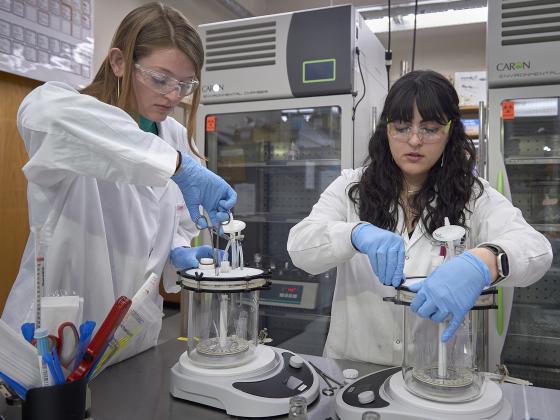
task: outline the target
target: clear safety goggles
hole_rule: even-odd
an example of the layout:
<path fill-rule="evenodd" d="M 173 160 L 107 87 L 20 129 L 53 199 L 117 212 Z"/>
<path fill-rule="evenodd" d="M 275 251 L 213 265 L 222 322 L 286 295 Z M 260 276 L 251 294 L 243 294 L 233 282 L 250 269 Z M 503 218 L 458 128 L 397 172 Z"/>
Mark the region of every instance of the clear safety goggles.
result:
<path fill-rule="evenodd" d="M 199 84 L 199 81 L 193 78 L 192 80 L 182 82 L 172 77 L 160 72 L 146 68 L 137 63 L 133 64 L 140 75 L 140 80 L 149 88 L 155 92 L 165 95 L 175 91 L 179 98 L 182 98 L 192 94 L 197 88 Z"/>
<path fill-rule="evenodd" d="M 434 122 L 423 124 L 415 129 L 411 124 L 403 122 L 390 122 L 387 124 L 388 130 L 388 135 L 393 139 L 399 142 L 407 142 L 411 139 L 413 134 L 415 134 L 421 142 L 429 144 L 432 143 L 437 143 L 444 140 L 448 134 L 451 124 L 451 119 L 444 125 L 438 124 Z"/>

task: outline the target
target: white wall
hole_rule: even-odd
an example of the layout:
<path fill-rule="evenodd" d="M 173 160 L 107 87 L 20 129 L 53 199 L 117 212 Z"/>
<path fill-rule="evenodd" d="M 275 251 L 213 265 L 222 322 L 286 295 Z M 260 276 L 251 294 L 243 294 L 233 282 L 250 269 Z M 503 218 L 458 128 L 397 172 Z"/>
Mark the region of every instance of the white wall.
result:
<path fill-rule="evenodd" d="M 486 71 L 485 57 L 486 43 L 486 23 L 481 23 L 449 27 L 422 29 L 417 31 L 415 69 L 432 69 L 452 78 L 454 73 L 458 71 Z M 281 0 L 236 0 L 256 15 L 270 14 L 313 8 L 352 3 L 356 7 L 379 5 L 386 6 L 387 0 Z M 400 76 L 400 61 L 406 59 L 411 66 L 412 38 L 412 31 L 392 32 L 393 63 L 390 76 L 392 82 Z M 377 34 L 385 46 L 387 46 L 387 34 Z M 410 3 L 410 0 L 393 0 L 392 4 L 405 3 Z"/>
<path fill-rule="evenodd" d="M 105 57 L 109 48 L 112 37 L 118 25 L 127 14 L 135 8 L 144 4 L 151 2 L 151 0 L 96 0 L 94 4 L 94 52 L 93 65 L 95 74 Z M 169 0 L 163 2 L 181 11 L 190 21 L 195 26 L 205 23 L 234 19 L 234 15 L 214 0 Z"/>
<path fill-rule="evenodd" d="M 456 71 L 475 71 L 486 70 L 485 54 L 486 32 L 486 24 L 481 23 L 450 27 L 421 29 L 417 31 L 415 69 L 432 69 L 452 78 Z M 95 43 L 94 50 L 94 71 L 96 72 L 107 53 L 114 31 L 125 15 L 133 9 L 152 0 L 96 0 L 94 15 L 95 19 L 94 24 Z M 195 26 L 205 23 L 235 19 L 236 17 L 216 0 L 168 0 L 163 2 L 179 9 Z M 406 59 L 411 66 L 412 31 L 392 32 L 393 64 L 391 70 L 391 82 L 400 77 L 400 61 Z M 280 5 L 268 0 L 244 0 L 239 2 L 258 15 L 276 13 Z M 303 8 L 327 6 L 331 3 L 340 5 L 343 1 L 318 0 L 293 2 L 294 10 Z M 383 44 L 387 46 L 387 34 L 377 34 Z M 285 9 L 286 5 L 283 1 L 281 6 Z"/>
<path fill-rule="evenodd" d="M 292 11 L 309 9 L 326 7 L 340 5 L 352 4 L 357 7 L 374 6 L 387 6 L 387 0 L 302 0 L 237 0 L 241 5 L 249 10 L 257 16 L 262 15 L 281 13 L 288 11 Z M 412 0 L 393 0 L 392 3 L 393 6 L 399 3 L 410 3 Z"/>
<path fill-rule="evenodd" d="M 449 27 L 422 29 L 417 31 L 416 42 L 415 69 L 429 69 L 437 71 L 451 78 L 458 71 L 486 71 L 486 23 L 479 23 Z M 391 43 L 391 48 L 393 52 L 393 62 L 390 74 L 391 81 L 396 80 L 400 75 L 400 63 L 403 59 L 408 61 L 410 69 L 412 53 L 412 31 L 392 32 Z M 387 48 L 387 34 L 377 34 L 383 45 Z"/>

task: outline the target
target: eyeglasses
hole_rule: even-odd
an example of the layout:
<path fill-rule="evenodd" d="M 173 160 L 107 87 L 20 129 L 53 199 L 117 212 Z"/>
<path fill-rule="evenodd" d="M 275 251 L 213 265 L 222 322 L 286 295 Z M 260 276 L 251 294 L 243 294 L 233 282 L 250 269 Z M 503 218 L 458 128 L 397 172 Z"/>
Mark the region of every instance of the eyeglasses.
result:
<path fill-rule="evenodd" d="M 193 80 L 182 82 L 172 77 L 160 72 L 146 68 L 137 63 L 133 64 L 141 76 L 141 80 L 147 87 L 156 92 L 165 95 L 175 91 L 180 98 L 190 95 L 196 90 L 199 84 L 199 81 L 193 78 Z"/>
<path fill-rule="evenodd" d="M 448 135 L 451 124 L 451 119 L 444 126 L 436 123 L 428 123 L 419 127 L 415 130 L 413 130 L 413 126 L 409 124 L 401 122 L 390 122 L 387 124 L 389 137 L 399 142 L 408 142 L 415 133 L 420 141 L 427 144 L 436 143 L 441 141 Z"/>

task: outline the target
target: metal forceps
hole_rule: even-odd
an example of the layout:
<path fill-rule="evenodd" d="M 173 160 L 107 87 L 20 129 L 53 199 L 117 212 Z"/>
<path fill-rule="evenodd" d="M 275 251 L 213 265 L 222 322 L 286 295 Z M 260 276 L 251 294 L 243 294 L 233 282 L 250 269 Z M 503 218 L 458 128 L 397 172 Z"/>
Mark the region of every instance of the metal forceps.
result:
<path fill-rule="evenodd" d="M 322 389 L 321 391 L 323 395 L 328 396 L 333 396 L 337 388 L 342 388 L 344 385 L 334 379 L 328 375 L 311 362 L 308 363 L 312 366 L 327 385 L 328 387 Z M 331 384 L 334 383 L 335 385 Z"/>
<path fill-rule="evenodd" d="M 220 236 L 229 239 L 220 233 L 219 229 L 216 229 L 212 224 L 208 222 L 208 218 L 204 215 L 200 215 L 195 221 L 195 225 L 197 229 L 201 230 L 205 229 L 204 224 L 199 223 L 202 219 L 205 223 L 209 233 L 212 250 L 212 256 L 213 262 L 215 269 L 215 276 L 218 276 L 220 272 L 220 268 L 221 260 L 220 262 L 219 241 Z M 221 222 L 221 226 L 229 224 L 232 219 L 231 212 L 230 216 L 227 221 Z"/>

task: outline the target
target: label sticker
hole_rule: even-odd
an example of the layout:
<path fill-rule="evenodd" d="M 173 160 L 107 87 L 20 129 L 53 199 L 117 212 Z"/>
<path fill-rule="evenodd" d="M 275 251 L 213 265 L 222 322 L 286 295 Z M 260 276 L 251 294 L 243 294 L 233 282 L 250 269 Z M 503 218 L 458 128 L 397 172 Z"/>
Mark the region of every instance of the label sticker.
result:
<path fill-rule="evenodd" d="M 214 116 L 207 116 L 206 119 L 206 131 L 209 132 L 214 132 L 216 129 L 216 117 Z"/>
<path fill-rule="evenodd" d="M 512 101 L 503 101 L 502 104 L 502 119 L 505 120 L 513 120 L 515 117 L 514 102 Z"/>

